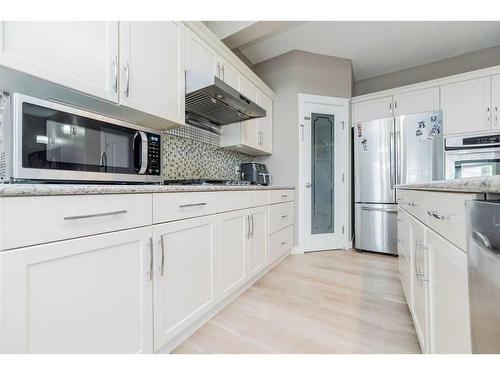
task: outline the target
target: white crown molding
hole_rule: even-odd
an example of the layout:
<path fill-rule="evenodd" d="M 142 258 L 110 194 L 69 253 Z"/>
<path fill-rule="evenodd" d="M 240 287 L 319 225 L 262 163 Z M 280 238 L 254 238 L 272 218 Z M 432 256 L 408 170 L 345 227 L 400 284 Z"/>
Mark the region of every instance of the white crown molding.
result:
<path fill-rule="evenodd" d="M 352 97 L 352 103 L 356 103 L 392 95 L 429 88 L 478 78 L 493 75 L 500 74 L 500 65 L 492 67 L 486 68 L 467 72 L 436 79 L 390 89 L 385 90 L 363 95 Z"/>

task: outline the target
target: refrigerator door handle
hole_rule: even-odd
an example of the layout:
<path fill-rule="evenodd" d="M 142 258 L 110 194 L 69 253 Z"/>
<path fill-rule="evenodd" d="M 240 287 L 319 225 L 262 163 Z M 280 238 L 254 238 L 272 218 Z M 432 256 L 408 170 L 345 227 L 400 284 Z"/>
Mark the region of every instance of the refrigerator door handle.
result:
<path fill-rule="evenodd" d="M 366 211 L 377 211 L 389 213 L 397 213 L 397 210 L 393 209 L 389 209 L 383 208 L 371 207 L 363 206 L 362 205 L 361 210 Z"/>
<path fill-rule="evenodd" d="M 394 132 L 390 132 L 390 142 L 389 146 L 390 150 L 390 182 L 391 190 L 393 190 L 395 186 L 395 165 L 394 161 L 395 157 L 394 144 L 395 140 L 394 139 Z"/>
<path fill-rule="evenodd" d="M 401 141 L 401 137 L 400 124 L 398 120 L 396 120 L 396 135 L 395 139 L 396 147 L 396 184 L 400 184 L 402 183 L 402 179 L 401 172 L 402 167 L 403 151 L 403 147 Z"/>

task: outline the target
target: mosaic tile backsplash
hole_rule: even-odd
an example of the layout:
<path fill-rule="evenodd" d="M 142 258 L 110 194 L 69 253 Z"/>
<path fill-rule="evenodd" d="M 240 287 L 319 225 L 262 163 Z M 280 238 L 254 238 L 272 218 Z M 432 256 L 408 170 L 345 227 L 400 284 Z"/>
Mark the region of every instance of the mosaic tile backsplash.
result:
<path fill-rule="evenodd" d="M 239 177 L 235 172 L 235 166 L 239 166 L 241 162 L 251 162 L 256 160 L 253 156 L 221 148 L 208 143 L 201 142 L 171 134 L 165 134 L 163 137 L 163 147 L 164 175 L 165 179 L 239 179 Z"/>

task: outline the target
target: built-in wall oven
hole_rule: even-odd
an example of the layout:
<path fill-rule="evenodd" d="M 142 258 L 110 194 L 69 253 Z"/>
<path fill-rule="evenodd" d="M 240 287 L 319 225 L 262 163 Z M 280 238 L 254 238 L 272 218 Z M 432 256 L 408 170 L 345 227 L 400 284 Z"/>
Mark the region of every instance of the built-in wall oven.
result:
<path fill-rule="evenodd" d="M 489 176 L 500 174 L 500 133 L 477 136 L 472 136 L 450 137 L 445 139 L 446 179 L 474 177 Z"/>
<path fill-rule="evenodd" d="M 22 180 L 84 182 L 121 182 L 152 183 L 161 181 L 161 134 L 142 127 L 62 104 L 15 93 L 11 95 L 2 91 L 0 98 L 0 180 L 4 182 Z"/>

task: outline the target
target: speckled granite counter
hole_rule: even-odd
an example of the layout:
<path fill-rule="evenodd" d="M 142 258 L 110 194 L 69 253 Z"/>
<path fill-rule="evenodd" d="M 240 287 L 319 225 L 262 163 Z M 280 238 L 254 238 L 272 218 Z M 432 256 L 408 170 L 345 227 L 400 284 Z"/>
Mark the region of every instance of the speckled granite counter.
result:
<path fill-rule="evenodd" d="M 424 190 L 435 191 L 463 192 L 480 193 L 493 193 L 500 194 L 500 176 L 494 176 L 490 177 L 486 177 L 470 178 L 447 180 L 429 182 L 427 183 L 415 184 L 397 185 L 398 189 Z"/>
<path fill-rule="evenodd" d="M 158 193 L 181 192 L 232 191 L 272 190 L 291 189 L 296 189 L 292 186 L 258 186 L 254 185 L 246 186 L 204 185 L 104 185 L 82 184 L 0 184 L 0 197 L 19 196 L 36 196 L 59 195 L 78 195 L 101 194 L 119 194 L 142 193 Z"/>

